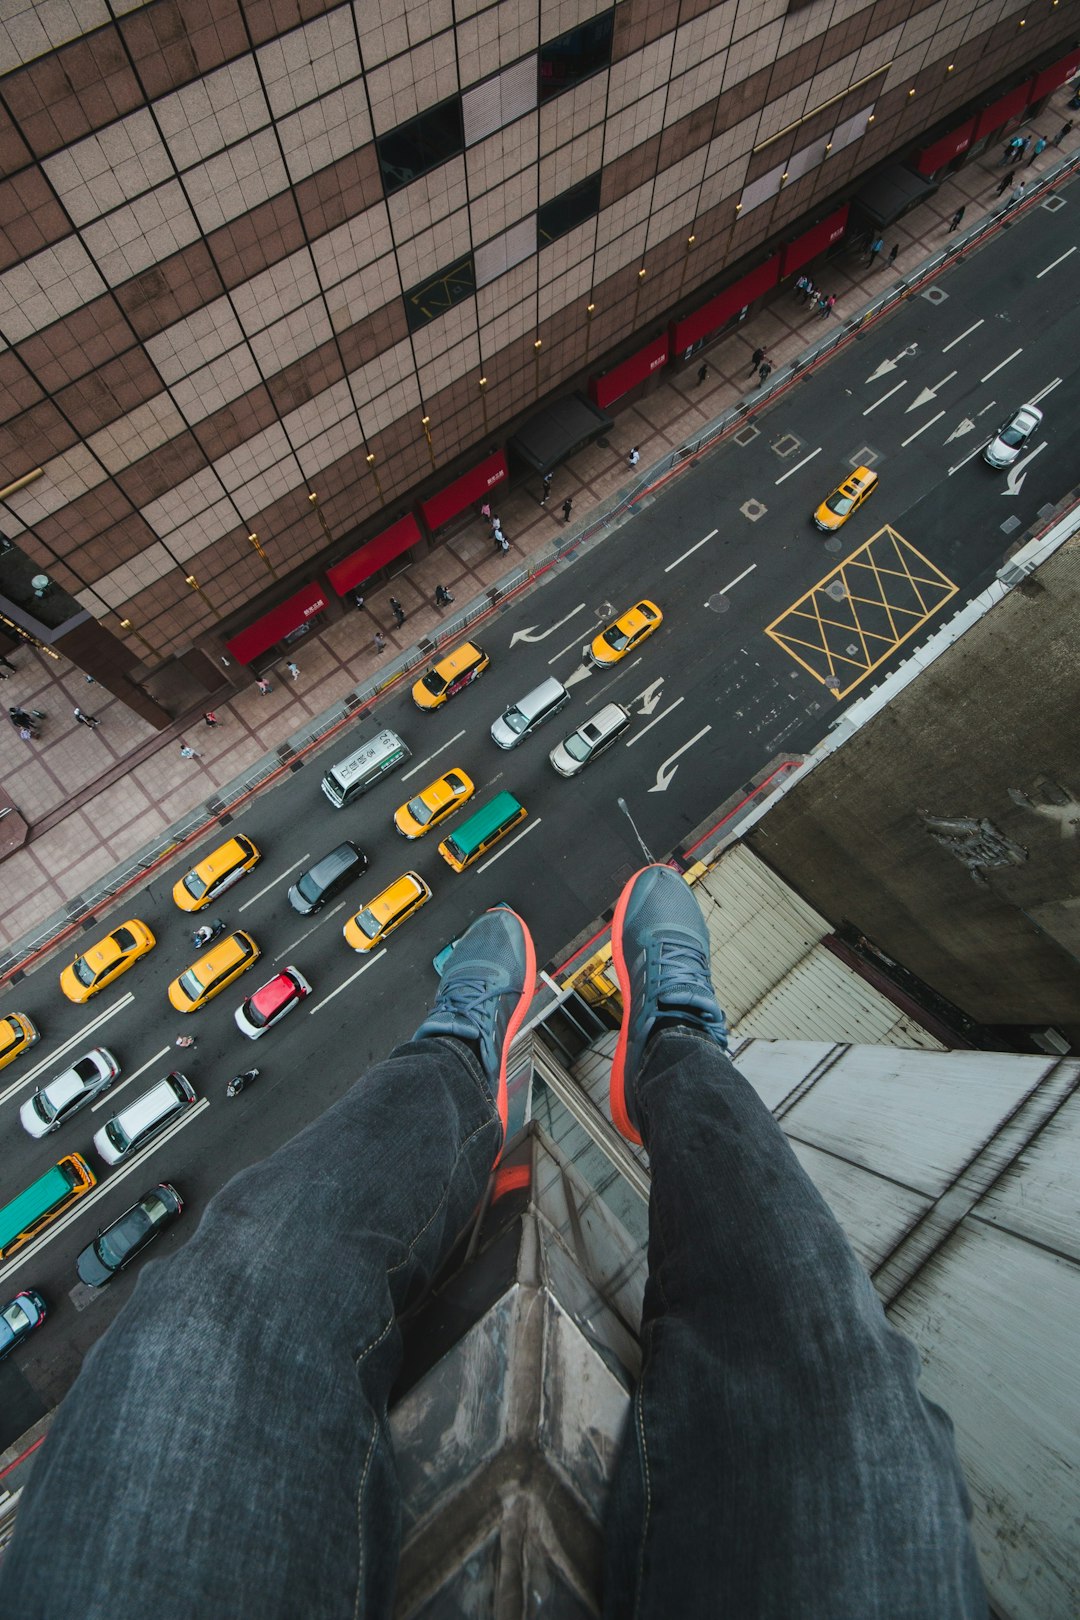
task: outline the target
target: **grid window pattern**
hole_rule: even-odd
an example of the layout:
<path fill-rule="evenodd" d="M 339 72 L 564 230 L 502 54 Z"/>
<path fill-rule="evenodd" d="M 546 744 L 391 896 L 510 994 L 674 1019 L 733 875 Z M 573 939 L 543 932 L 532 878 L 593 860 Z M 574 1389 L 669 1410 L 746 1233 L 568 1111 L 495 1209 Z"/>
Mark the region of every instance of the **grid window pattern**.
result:
<path fill-rule="evenodd" d="M 545 102 L 610 65 L 615 11 L 608 11 L 569 31 L 541 46 L 538 61 L 538 89 L 540 101 Z"/>
<path fill-rule="evenodd" d="M 405 293 L 404 298 L 407 319 L 410 331 L 416 331 L 477 291 L 473 256 L 468 254 Z"/>
<path fill-rule="evenodd" d="M 377 147 L 381 173 L 387 194 L 391 194 L 463 150 L 464 140 L 460 97 L 453 96 L 379 137 Z"/>
<path fill-rule="evenodd" d="M 599 212 L 602 174 L 598 171 L 580 183 L 564 191 L 540 208 L 537 218 L 538 245 L 542 247 L 566 234 Z"/>

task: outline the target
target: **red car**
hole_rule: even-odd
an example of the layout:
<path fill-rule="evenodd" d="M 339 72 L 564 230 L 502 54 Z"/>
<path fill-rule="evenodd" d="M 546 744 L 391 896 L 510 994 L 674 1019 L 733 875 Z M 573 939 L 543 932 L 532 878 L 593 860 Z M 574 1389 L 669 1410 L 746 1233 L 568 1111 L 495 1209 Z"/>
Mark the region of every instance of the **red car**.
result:
<path fill-rule="evenodd" d="M 242 1033 L 250 1039 L 258 1039 L 288 1014 L 312 992 L 311 985 L 295 966 L 289 965 L 245 1000 L 235 1013 L 235 1022 Z"/>

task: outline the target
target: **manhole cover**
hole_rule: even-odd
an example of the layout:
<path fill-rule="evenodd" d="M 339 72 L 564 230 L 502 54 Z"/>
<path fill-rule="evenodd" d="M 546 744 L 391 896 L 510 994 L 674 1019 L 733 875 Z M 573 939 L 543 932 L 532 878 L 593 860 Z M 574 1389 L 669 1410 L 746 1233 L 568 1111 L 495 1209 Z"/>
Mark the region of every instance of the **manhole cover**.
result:
<path fill-rule="evenodd" d="M 773 452 L 783 459 L 789 457 L 800 449 L 802 441 L 792 434 L 785 434 L 771 446 Z"/>
<path fill-rule="evenodd" d="M 839 553 L 842 549 L 843 542 L 837 535 L 826 540 L 823 544 L 823 549 L 833 554 Z"/>
<path fill-rule="evenodd" d="M 707 599 L 705 606 L 709 609 L 717 613 L 723 613 L 729 610 L 730 604 L 728 597 L 723 592 L 716 592 Z"/>
<path fill-rule="evenodd" d="M 824 679 L 824 684 L 827 689 L 834 693 L 839 693 L 841 688 L 839 678 L 835 675 L 829 675 Z"/>
<path fill-rule="evenodd" d="M 825 587 L 825 593 L 834 600 L 839 602 L 847 598 L 848 592 L 843 582 L 839 580 L 835 580 Z"/>
<path fill-rule="evenodd" d="M 608 601 L 602 601 L 594 610 L 594 617 L 599 621 L 605 621 L 613 616 L 614 612 L 613 604 Z"/>
<path fill-rule="evenodd" d="M 760 429 L 752 424 L 748 424 L 740 429 L 733 435 L 734 442 L 744 447 L 750 443 L 760 435 Z"/>
<path fill-rule="evenodd" d="M 1004 521 L 1000 527 L 1002 533 L 1009 534 L 1015 531 L 1021 524 L 1021 520 L 1019 516 L 1013 515 Z"/>
<path fill-rule="evenodd" d="M 929 302 L 933 304 L 940 304 L 947 300 L 949 294 L 939 287 L 931 287 L 922 290 L 921 296 Z"/>
<path fill-rule="evenodd" d="M 755 522 L 765 515 L 768 509 L 761 501 L 751 499 L 744 503 L 740 509 L 741 513 L 750 521 Z"/>
<path fill-rule="evenodd" d="M 871 467 L 881 459 L 881 453 L 868 445 L 865 445 L 855 451 L 849 459 L 850 465 Z"/>

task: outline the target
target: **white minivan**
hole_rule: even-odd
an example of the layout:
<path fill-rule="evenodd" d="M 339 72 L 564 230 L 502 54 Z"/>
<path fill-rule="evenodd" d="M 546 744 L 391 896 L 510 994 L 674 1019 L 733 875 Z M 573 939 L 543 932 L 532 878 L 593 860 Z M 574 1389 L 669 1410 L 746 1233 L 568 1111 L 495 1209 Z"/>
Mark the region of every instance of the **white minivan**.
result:
<path fill-rule="evenodd" d="M 196 1093 L 185 1076 L 174 1071 L 114 1115 L 93 1137 L 94 1147 L 108 1166 L 118 1164 L 168 1125 L 172 1120 L 197 1101 Z"/>
<path fill-rule="evenodd" d="M 556 678 L 548 678 L 504 711 L 491 727 L 490 736 L 500 748 L 507 750 L 517 747 L 533 731 L 561 710 L 570 700 L 570 694 Z"/>

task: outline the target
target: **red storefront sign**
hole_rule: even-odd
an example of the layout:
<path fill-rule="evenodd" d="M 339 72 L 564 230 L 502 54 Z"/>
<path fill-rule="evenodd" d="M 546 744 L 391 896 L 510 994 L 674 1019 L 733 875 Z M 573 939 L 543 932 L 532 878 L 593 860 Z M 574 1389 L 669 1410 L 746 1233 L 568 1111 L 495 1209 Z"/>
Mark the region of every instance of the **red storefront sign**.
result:
<path fill-rule="evenodd" d="M 1037 75 L 1029 88 L 1029 100 L 1034 103 L 1049 94 L 1070 79 L 1080 68 L 1080 51 L 1074 51 Z"/>
<path fill-rule="evenodd" d="M 841 238 L 845 232 L 850 206 L 846 202 L 826 218 L 803 233 L 782 250 L 781 278 L 788 276 Z"/>
<path fill-rule="evenodd" d="M 977 115 L 976 122 L 975 139 L 980 138 L 1000 128 L 1011 119 L 1021 116 L 1028 104 L 1030 85 L 1025 83 L 997 100 Z"/>
<path fill-rule="evenodd" d="M 589 382 L 589 395 L 595 405 L 603 409 L 624 395 L 632 388 L 666 365 L 669 357 L 669 335 L 665 332 L 636 353 L 603 375 L 591 378 Z"/>
<path fill-rule="evenodd" d="M 418 524 L 412 514 L 407 514 L 386 530 L 374 537 L 348 556 L 326 570 L 326 575 L 335 593 L 341 596 L 371 577 L 381 568 L 422 539 Z"/>
<path fill-rule="evenodd" d="M 434 532 L 471 504 L 485 500 L 489 493 L 508 478 L 508 468 L 503 451 L 498 451 L 427 501 L 420 503 L 419 509 L 429 529 Z"/>
<path fill-rule="evenodd" d="M 244 629 L 226 643 L 229 654 L 240 663 L 247 664 L 315 616 L 326 610 L 328 603 L 322 588 L 315 582 L 311 582 L 285 601 Z"/>
<path fill-rule="evenodd" d="M 917 164 L 917 172 L 922 175 L 931 175 L 969 148 L 975 135 L 975 119 L 972 118 L 919 153 Z"/>
<path fill-rule="evenodd" d="M 701 338 L 725 325 L 730 318 L 778 283 L 780 275 L 781 254 L 777 253 L 763 264 L 717 295 L 706 304 L 682 321 L 673 324 L 671 331 L 672 351 L 678 353 L 690 347 Z"/>

